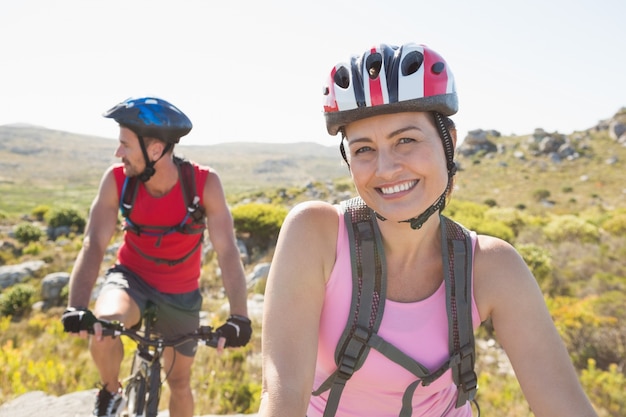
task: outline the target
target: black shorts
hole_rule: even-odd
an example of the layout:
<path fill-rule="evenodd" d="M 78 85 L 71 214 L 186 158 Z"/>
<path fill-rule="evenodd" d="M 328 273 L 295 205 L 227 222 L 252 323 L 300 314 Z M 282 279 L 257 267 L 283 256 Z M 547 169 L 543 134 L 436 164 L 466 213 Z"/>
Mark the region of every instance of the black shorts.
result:
<path fill-rule="evenodd" d="M 137 304 L 143 316 L 147 303 L 150 302 L 156 306 L 156 322 L 153 330 L 167 339 L 175 338 L 194 331 L 200 326 L 199 314 L 202 304 L 202 296 L 199 290 L 178 294 L 172 294 L 162 293 L 145 283 L 138 275 L 121 265 L 116 265 L 108 270 L 105 276 L 106 280 L 101 289 L 100 293 L 113 289 L 124 289 Z M 197 348 L 197 341 L 191 340 L 175 347 L 176 351 L 187 356 L 194 356 Z"/>

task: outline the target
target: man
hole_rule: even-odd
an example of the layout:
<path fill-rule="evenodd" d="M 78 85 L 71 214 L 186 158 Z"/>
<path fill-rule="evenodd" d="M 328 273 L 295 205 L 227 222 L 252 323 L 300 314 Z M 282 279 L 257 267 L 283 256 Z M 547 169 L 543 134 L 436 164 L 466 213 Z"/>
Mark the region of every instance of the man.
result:
<path fill-rule="evenodd" d="M 195 330 L 199 324 L 199 312 L 202 302 L 198 282 L 201 272 L 201 244 L 205 227 L 216 251 L 225 290 L 229 300 L 231 316 L 217 331 L 219 335 L 218 350 L 245 345 L 251 337 L 251 323 L 247 316 L 245 276 L 234 237 L 232 216 L 227 206 L 219 177 L 214 171 L 174 156 L 172 147 L 192 129 L 191 121 L 176 107 L 162 99 L 146 97 L 124 101 L 103 114 L 119 123 L 119 145 L 115 154 L 123 163 L 111 166 L 102 177 L 98 193 L 91 206 L 82 248 L 77 257 L 71 276 L 68 308 L 62 318 L 65 330 L 86 337 L 88 328 L 93 327 L 90 351 L 100 374 L 102 387 L 98 394 L 94 416 L 114 416 L 121 402 L 119 372 L 123 354 L 120 338 L 103 337 L 101 325 L 95 319 L 118 320 L 128 328 L 139 323 L 147 302 L 157 305 L 156 330 L 166 337 L 175 337 Z M 164 368 L 169 371 L 167 379 L 171 393 L 169 407 L 171 416 L 192 417 L 194 408 L 190 381 L 191 369 L 197 343 L 190 342 L 174 348 L 167 348 L 164 353 Z M 115 265 L 107 271 L 106 280 L 96 301 L 93 313 L 88 310 L 91 295 L 105 251 L 117 227 L 118 208 L 124 217 L 124 241 L 120 247 Z"/>

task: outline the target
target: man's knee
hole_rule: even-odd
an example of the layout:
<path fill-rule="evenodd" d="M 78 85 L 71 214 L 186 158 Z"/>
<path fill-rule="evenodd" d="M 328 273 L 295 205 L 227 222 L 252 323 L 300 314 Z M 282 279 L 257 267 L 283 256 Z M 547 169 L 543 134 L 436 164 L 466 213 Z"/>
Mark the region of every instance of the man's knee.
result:
<path fill-rule="evenodd" d="M 170 389 L 175 391 L 180 390 L 185 390 L 190 389 L 191 371 L 193 362 L 193 358 L 178 354 L 174 362 L 174 367 L 169 374 L 167 379 Z"/>
<path fill-rule="evenodd" d="M 175 391 L 190 390 L 190 372 L 185 374 L 173 375 L 168 376 L 168 384 L 171 391 Z"/>

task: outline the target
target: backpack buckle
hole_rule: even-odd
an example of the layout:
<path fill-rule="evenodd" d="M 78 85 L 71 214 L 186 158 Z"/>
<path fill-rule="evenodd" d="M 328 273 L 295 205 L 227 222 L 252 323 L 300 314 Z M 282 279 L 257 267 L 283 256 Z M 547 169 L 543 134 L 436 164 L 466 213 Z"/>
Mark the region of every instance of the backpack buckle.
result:
<path fill-rule="evenodd" d="M 451 359 L 450 364 L 450 368 L 452 368 L 453 378 L 459 388 L 463 390 L 463 392 L 469 395 L 471 401 L 474 397 L 478 387 L 477 375 L 474 370 L 474 350 L 472 346 L 468 344 L 455 353 Z"/>
<path fill-rule="evenodd" d="M 470 400 L 472 400 L 478 387 L 477 374 L 473 371 L 468 371 L 460 376 L 460 380 L 461 386 L 464 392 L 470 393 Z"/>
<path fill-rule="evenodd" d="M 341 357 L 340 363 L 338 365 L 337 373 L 341 378 L 346 380 L 350 379 L 363 360 L 363 353 L 367 348 L 369 339 L 371 335 L 369 331 L 360 327 L 356 327 L 354 332 L 351 336 Z"/>

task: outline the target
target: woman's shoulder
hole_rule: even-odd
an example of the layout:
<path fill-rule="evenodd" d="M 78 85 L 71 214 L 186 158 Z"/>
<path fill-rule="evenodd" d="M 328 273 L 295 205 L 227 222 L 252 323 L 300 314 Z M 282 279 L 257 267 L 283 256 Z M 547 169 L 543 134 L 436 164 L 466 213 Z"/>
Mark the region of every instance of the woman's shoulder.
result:
<path fill-rule="evenodd" d="M 307 201 L 296 204 L 289 212 L 288 216 L 287 216 L 290 221 L 294 220 L 305 219 L 309 222 L 322 223 L 331 222 L 335 222 L 339 214 L 339 206 L 327 202 L 315 200 Z"/>
<path fill-rule="evenodd" d="M 498 277 L 514 275 L 518 272 L 524 272 L 527 268 L 525 263 L 518 251 L 508 242 L 499 238 L 487 235 L 477 235 L 477 241 L 475 251 L 474 270 L 479 276 L 494 277 Z"/>
<path fill-rule="evenodd" d="M 322 201 L 309 201 L 299 203 L 290 210 L 282 226 L 281 233 L 300 239 L 305 238 L 311 247 L 317 245 L 328 247 L 330 241 L 335 242 L 337 237 L 339 222 L 339 215 L 338 206 Z"/>

